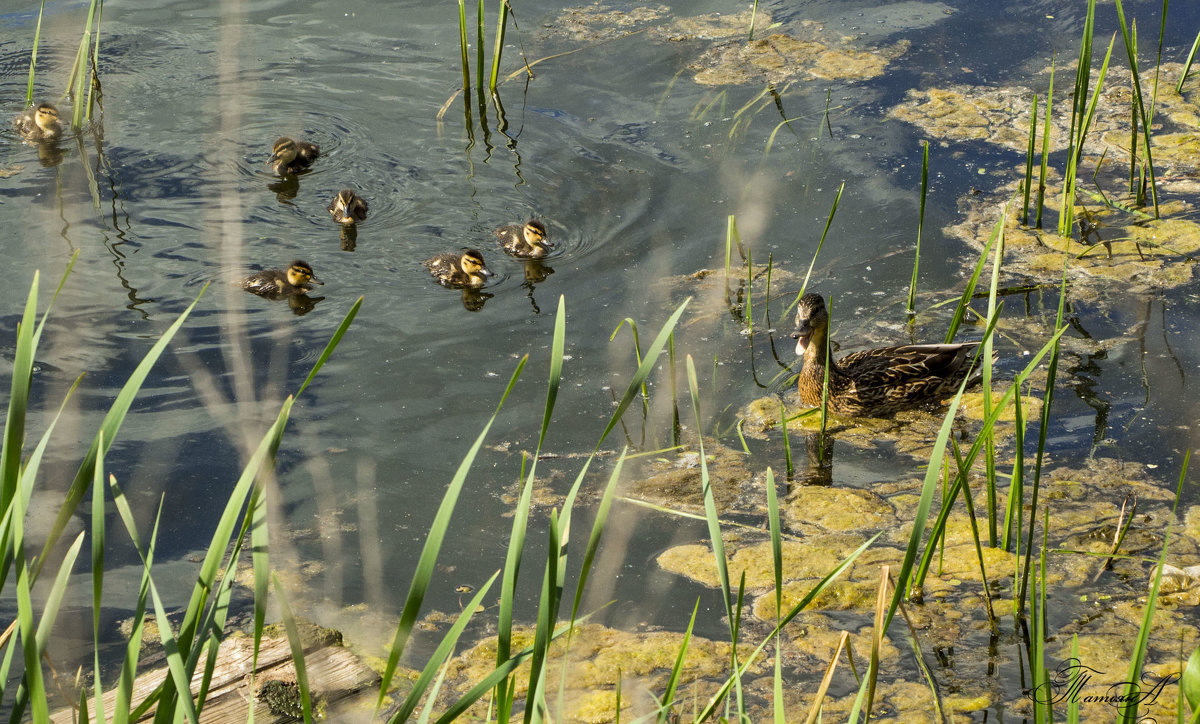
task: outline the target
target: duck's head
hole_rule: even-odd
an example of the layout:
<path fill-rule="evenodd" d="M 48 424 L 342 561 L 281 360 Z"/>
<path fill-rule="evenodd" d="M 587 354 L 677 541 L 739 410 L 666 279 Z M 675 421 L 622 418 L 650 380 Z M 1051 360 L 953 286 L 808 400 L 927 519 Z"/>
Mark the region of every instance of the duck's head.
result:
<path fill-rule="evenodd" d="M 34 120 L 37 126 L 44 132 L 48 132 L 57 131 L 59 126 L 59 115 L 57 109 L 51 103 L 43 102 L 37 106 L 34 112 Z"/>
<path fill-rule="evenodd" d="M 478 283 L 482 284 L 484 278 L 493 276 L 494 274 L 486 265 L 480 252 L 474 249 L 465 249 L 460 258 L 459 265 L 464 273 L 473 279 L 478 279 Z"/>
<path fill-rule="evenodd" d="M 280 162 L 288 164 L 295 160 L 297 153 L 296 143 L 293 139 L 286 137 L 280 137 L 273 146 L 272 153 L 267 162 L 269 164 Z"/>
<path fill-rule="evenodd" d="M 335 221 L 342 224 L 354 224 L 357 220 L 353 212 L 356 206 L 361 204 L 365 212 L 365 204 L 359 199 L 353 190 L 347 188 L 340 190 L 330 205 L 329 210 L 333 216 Z"/>
<path fill-rule="evenodd" d="M 533 247 L 539 247 L 545 249 L 551 249 L 555 246 L 547 240 L 548 234 L 545 225 L 537 219 L 531 219 L 524 224 L 523 229 L 523 236 L 525 241 Z"/>
<path fill-rule="evenodd" d="M 312 268 L 307 262 L 300 260 L 294 260 L 289 266 L 286 273 L 289 284 L 295 287 L 301 287 L 310 283 L 323 285 L 323 282 L 316 277 Z"/>
<path fill-rule="evenodd" d="M 816 330 L 824 330 L 828 324 L 828 315 L 824 301 L 820 294 L 808 293 L 802 297 L 797 308 L 796 319 L 797 331 L 791 336 L 797 340 L 796 354 L 803 355 L 810 344 Z"/>

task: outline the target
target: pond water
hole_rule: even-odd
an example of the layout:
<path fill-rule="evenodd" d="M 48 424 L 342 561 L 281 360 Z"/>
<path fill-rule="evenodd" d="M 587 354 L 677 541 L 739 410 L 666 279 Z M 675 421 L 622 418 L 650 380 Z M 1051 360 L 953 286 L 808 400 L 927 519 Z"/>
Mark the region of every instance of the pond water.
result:
<path fill-rule="evenodd" d="M 722 85 L 703 84 L 730 32 L 713 39 L 674 25 L 684 18 L 747 10 L 708 0 L 684 8 L 646 7 L 644 17 L 572 14 L 550 2 L 520 5 L 505 48 L 504 74 L 538 59 L 532 80 L 520 76 L 501 85 L 505 127 L 462 102 L 456 7 L 445 3 L 316 2 L 302 10 L 274 0 L 220 4 L 144 1 L 106 6 L 100 48 L 104 126 L 61 145 L 61 164 L 42 165 L 36 148 L 0 132 L 0 240 L 10 279 L 0 292 L 0 331 L 11 340 L 33 271 L 41 270 L 44 299 L 74 252 L 80 257 L 49 323 L 34 381 L 43 426 L 78 373 L 88 373 L 47 458 L 49 475 L 35 498 L 35 518 L 51 516 L 110 399 L 153 342 L 211 280 L 203 298 L 138 398 L 107 461 L 147 525 L 163 500 L 160 588 L 178 604 L 247 455 L 359 295 L 363 308 L 331 360 L 292 412 L 271 494 L 273 562 L 286 571 L 304 614 L 370 641 L 389 634 L 433 514 L 457 465 L 492 413 L 521 356 L 531 358 L 472 472 L 430 595 L 431 608 L 458 611 L 457 585 L 478 585 L 502 564 L 524 452 L 536 446 L 558 298 L 567 306 L 565 380 L 547 446 L 534 539 L 594 445 L 636 365 L 625 317 L 637 321 L 643 349 L 679 303 L 695 296 L 675 338 L 680 368 L 691 354 L 701 383 L 703 431 L 737 449 L 737 412 L 753 399 L 786 391 L 776 377 L 795 360 L 785 307 L 794 299 L 841 184 L 843 194 L 809 286 L 830 297 L 843 350 L 909 340 L 903 309 L 918 222 L 922 129 L 887 115 L 910 91 L 959 84 L 1044 88 L 1051 56 L 1074 58 L 1082 23 L 1082 2 L 995 3 L 827 2 L 760 5 L 761 32 L 834 39 L 880 60 L 880 72 L 858 80 L 823 69 L 775 79 L 767 72 Z M 1063 364 L 1049 439 L 1054 462 L 1078 468 L 1099 456 L 1136 464 L 1169 489 L 1194 438 L 1198 285 L 1130 289 L 1119 281 L 1069 298 L 1070 338 L 1097 342 Z M 726 631 L 718 593 L 660 569 L 655 559 L 669 546 L 706 540 L 703 522 L 618 502 L 588 605 L 616 602 L 592 619 L 612 627 L 681 630 L 698 595 L 703 601 L 697 632 L 720 640 Z M 942 229 L 961 220 L 973 187 L 991 195 L 1015 178 L 1025 154 L 978 140 L 934 139 L 920 272 L 923 308 L 912 335 L 933 342 L 944 334 L 950 311 L 978 252 Z M 775 263 L 769 319 L 755 307 L 753 336 L 713 282 L 685 276 L 724 266 L 729 215 L 756 264 Z M 1014 329 L 999 344 L 1001 376 L 1011 377 L 1052 332 L 1057 276 L 1007 300 Z M 84 20 L 80 3 L 47 3 L 35 95 L 57 100 Z M 604 449 L 660 450 L 671 445 L 671 391 L 665 371 L 651 377 L 649 413 L 634 404 Z M 13 115 L 20 111 L 37 8 L 7 4 L 0 42 L 0 95 Z M 323 281 L 304 310 L 249 295 L 231 283 L 251 269 L 281 266 L 305 258 Z M 921 475 L 922 460 L 837 442 L 831 484 L 852 487 Z M 434 285 L 421 260 L 466 246 L 480 248 L 496 276 L 477 298 Z M 557 247 L 540 271 L 502 254 L 490 229 L 531 217 L 543 218 Z M 281 134 L 318 142 L 322 158 L 291 187 L 272 175 L 265 159 Z M 353 186 L 370 204 L 370 215 L 349 245 L 325 210 L 336 191 Z M 1200 26 L 1200 8 L 1172 5 L 1163 58 L 1180 63 Z M 991 674 L 1010 699 L 1025 685 L 1012 641 Z M 750 442 L 752 472 L 784 465 L 778 432 Z M 1150 47 L 1159 3 L 1128 2 Z M 114 547 L 112 581 L 139 575 L 132 551 Z M 67 616 L 58 628 L 62 641 L 91 638 Z M 1117 27 L 1112 6 L 1101 6 L 1098 40 Z M 541 576 L 530 573 L 522 586 L 529 611 Z M 133 605 L 113 591 L 114 620 Z M 687 439 L 692 412 L 680 399 Z M 1050 629 L 1077 617 L 1065 610 Z"/>

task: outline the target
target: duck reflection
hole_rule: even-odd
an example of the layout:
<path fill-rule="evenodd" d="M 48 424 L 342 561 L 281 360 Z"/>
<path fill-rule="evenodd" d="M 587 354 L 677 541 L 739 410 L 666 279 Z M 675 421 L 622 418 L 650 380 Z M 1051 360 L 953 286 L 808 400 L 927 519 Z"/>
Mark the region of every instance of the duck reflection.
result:
<path fill-rule="evenodd" d="M 64 159 L 64 153 L 62 149 L 55 140 L 45 140 L 36 142 L 38 158 L 40 165 L 44 167 L 54 167 L 60 165 Z"/>
<path fill-rule="evenodd" d="M 281 203 L 289 203 L 298 196 L 299 188 L 299 178 L 294 174 L 286 174 L 277 179 L 267 184 L 268 190 L 276 194 L 277 200 Z"/>
<path fill-rule="evenodd" d="M 311 297 L 305 294 L 294 294 L 287 297 L 287 302 L 293 313 L 297 316 L 302 316 L 313 310 L 317 304 L 325 299 L 325 297 Z"/>
<path fill-rule="evenodd" d="M 487 300 L 495 296 L 491 293 L 483 292 L 473 288 L 464 288 L 462 291 L 462 303 L 465 309 L 472 312 L 476 312 L 482 310 Z"/>
<path fill-rule="evenodd" d="M 539 260 L 535 259 L 526 259 L 524 265 L 524 274 L 525 280 L 522 286 L 527 289 L 527 295 L 535 314 L 540 314 L 540 308 L 536 302 L 533 294 L 535 285 L 542 282 L 549 276 L 554 273 L 554 269 L 546 265 Z"/>
<path fill-rule="evenodd" d="M 356 250 L 357 230 L 356 225 L 346 225 L 341 227 L 340 234 L 341 248 L 343 251 L 352 252 Z"/>
<path fill-rule="evenodd" d="M 806 450 L 807 467 L 795 470 L 793 482 L 803 485 L 811 485 L 832 486 L 833 445 L 834 441 L 832 436 L 818 432 L 804 434 Z"/>

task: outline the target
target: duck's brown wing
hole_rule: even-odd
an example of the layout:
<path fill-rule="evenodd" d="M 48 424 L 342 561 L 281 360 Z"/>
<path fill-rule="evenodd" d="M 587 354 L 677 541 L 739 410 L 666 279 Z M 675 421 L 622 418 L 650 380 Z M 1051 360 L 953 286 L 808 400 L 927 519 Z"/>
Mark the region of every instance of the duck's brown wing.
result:
<path fill-rule="evenodd" d="M 916 402 L 941 398 L 950 394 L 971 370 L 977 342 L 956 344 L 909 345 L 865 351 L 850 355 L 839 362 L 839 366 L 853 381 L 855 390 L 865 397 L 877 396 L 898 401 L 905 399 Z"/>

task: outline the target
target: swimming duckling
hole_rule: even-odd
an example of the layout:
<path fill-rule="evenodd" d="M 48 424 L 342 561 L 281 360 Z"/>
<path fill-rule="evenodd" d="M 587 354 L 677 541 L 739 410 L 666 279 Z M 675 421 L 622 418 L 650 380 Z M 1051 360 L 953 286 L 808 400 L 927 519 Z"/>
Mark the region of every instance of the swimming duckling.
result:
<path fill-rule="evenodd" d="M 465 249 L 461 254 L 450 252 L 439 254 L 426 260 L 424 264 L 438 283 L 444 286 L 457 288 L 468 287 L 481 287 L 487 278 L 495 274 L 487 267 L 480 252 L 473 249 Z"/>
<path fill-rule="evenodd" d="M 53 105 L 44 101 L 35 107 L 28 109 L 13 119 L 13 127 L 17 133 L 27 140 L 33 141 L 52 140 L 58 138 L 62 132 L 58 111 Z"/>
<path fill-rule="evenodd" d="M 535 219 L 531 219 L 524 224 L 511 224 L 500 227 L 494 231 L 506 253 L 519 258 L 542 258 L 555 246 L 547 240 L 547 229 L 543 223 Z"/>
<path fill-rule="evenodd" d="M 827 365 L 829 316 L 823 299 L 819 294 L 809 293 L 800 298 L 796 319 L 798 331 L 792 336 L 797 339 L 796 353 L 804 358 L 803 368 L 797 381 L 801 399 L 807 406 L 821 406 L 824 381 L 828 371 L 828 408 L 836 415 L 885 417 L 898 411 L 936 403 L 954 395 L 964 379 L 975 372 L 977 343 L 907 345 L 866 350 L 847 355 L 836 362 L 830 356 Z M 979 380 L 977 374 L 968 383 L 968 387 Z"/>
<path fill-rule="evenodd" d="M 309 167 L 319 156 L 319 147 L 315 144 L 303 141 L 299 141 L 286 137 L 280 137 L 275 143 L 267 164 L 272 166 L 274 172 L 282 176 L 301 172 Z"/>
<path fill-rule="evenodd" d="M 312 284 L 324 285 L 322 281 L 315 277 L 312 267 L 306 261 L 294 260 L 286 270 L 276 269 L 261 271 L 249 276 L 240 283 L 243 289 L 265 297 L 280 298 L 306 294 L 312 288 Z"/>
<path fill-rule="evenodd" d="M 368 209 L 367 203 L 352 190 L 348 188 L 340 190 L 328 207 L 329 211 L 337 223 L 344 225 L 352 225 L 365 220 Z"/>

